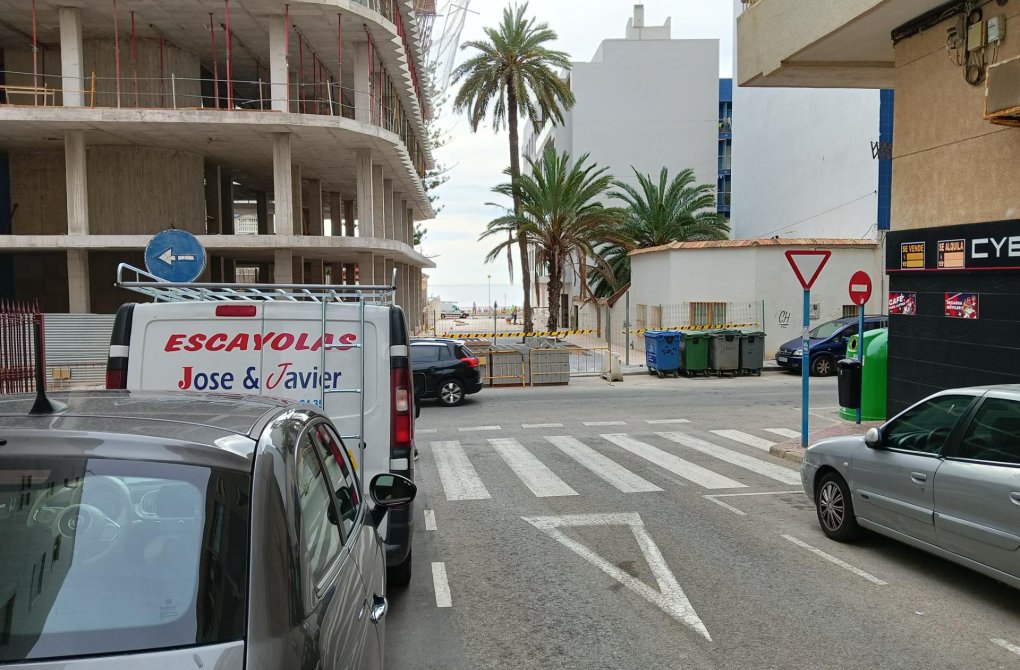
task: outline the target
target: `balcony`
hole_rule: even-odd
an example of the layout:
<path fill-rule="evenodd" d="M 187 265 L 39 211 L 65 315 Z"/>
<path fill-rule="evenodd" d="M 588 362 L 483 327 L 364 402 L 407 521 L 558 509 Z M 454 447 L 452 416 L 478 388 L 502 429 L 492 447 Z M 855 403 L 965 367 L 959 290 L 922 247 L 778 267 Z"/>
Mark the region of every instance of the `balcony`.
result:
<path fill-rule="evenodd" d="M 800 0 L 751 0 L 744 2 L 743 11 L 737 19 L 737 79 L 740 86 L 877 88 L 894 88 L 894 53 L 892 31 L 944 4 L 944 0 L 843 0 L 825 3 L 824 11 Z"/>

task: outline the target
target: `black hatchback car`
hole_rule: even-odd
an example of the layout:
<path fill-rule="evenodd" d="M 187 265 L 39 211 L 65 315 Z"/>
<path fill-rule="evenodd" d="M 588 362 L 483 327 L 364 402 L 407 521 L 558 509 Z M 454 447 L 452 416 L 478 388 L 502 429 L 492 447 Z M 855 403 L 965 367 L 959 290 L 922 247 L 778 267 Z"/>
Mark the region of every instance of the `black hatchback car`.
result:
<path fill-rule="evenodd" d="M 425 379 L 424 390 L 419 392 L 422 399 L 437 399 L 441 405 L 454 406 L 461 404 L 467 395 L 476 393 L 483 388 L 478 359 L 462 341 L 448 338 L 412 338 L 411 343 L 411 354 L 412 370 L 416 375 L 423 374 Z"/>

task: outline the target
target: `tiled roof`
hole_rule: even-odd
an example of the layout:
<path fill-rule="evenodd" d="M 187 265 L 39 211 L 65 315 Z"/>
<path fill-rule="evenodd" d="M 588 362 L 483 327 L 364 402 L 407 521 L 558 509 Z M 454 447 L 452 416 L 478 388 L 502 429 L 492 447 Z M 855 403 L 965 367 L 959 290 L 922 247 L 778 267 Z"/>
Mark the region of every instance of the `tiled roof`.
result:
<path fill-rule="evenodd" d="M 879 246 L 877 241 L 868 239 L 825 238 L 765 238 L 763 239 L 748 239 L 675 242 L 659 246 L 639 249 L 629 252 L 631 256 L 647 253 L 674 250 L 717 248 L 775 247 L 847 247 L 870 248 Z"/>

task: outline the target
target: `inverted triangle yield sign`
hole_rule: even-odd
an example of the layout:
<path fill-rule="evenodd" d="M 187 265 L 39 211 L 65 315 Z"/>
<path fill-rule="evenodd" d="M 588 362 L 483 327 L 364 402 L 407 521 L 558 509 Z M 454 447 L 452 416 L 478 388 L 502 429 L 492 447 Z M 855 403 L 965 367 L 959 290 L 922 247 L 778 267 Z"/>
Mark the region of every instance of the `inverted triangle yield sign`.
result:
<path fill-rule="evenodd" d="M 804 290 L 809 290 L 830 257 L 832 252 L 828 250 L 786 250 L 785 255 Z"/>

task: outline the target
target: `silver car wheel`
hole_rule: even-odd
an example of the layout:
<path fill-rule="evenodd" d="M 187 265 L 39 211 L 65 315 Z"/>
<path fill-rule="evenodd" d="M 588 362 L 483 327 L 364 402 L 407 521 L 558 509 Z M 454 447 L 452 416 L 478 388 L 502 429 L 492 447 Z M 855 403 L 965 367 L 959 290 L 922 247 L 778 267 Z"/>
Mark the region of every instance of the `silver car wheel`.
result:
<path fill-rule="evenodd" d="M 457 382 L 449 381 L 443 384 L 440 391 L 440 398 L 443 404 L 451 406 L 460 403 L 463 397 L 463 391 L 460 385 Z"/>
<path fill-rule="evenodd" d="M 837 484 L 833 481 L 827 481 L 823 486 L 819 494 L 818 502 L 819 510 L 819 517 L 827 530 L 835 532 L 841 527 L 845 518 L 845 506 L 842 492 Z"/>

